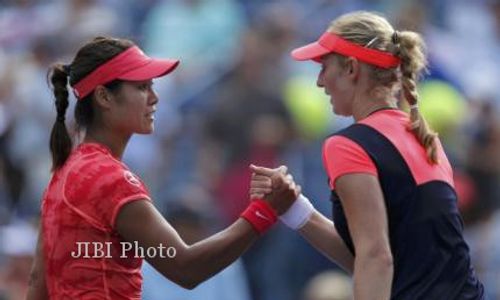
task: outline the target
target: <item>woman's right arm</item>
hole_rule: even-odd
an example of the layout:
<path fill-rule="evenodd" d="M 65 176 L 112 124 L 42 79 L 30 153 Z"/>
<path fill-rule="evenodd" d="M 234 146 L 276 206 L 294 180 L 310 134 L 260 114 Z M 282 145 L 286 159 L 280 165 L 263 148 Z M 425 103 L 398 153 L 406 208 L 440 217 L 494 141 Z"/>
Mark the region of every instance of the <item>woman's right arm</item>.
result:
<path fill-rule="evenodd" d="M 158 271 L 167 278 L 185 288 L 191 289 L 220 271 L 236 260 L 258 238 L 258 234 L 246 220 L 240 218 L 227 228 L 220 232 L 206 239 L 192 245 L 187 245 L 172 226 L 167 222 L 149 200 L 137 200 L 125 205 L 119 212 L 116 223 L 116 228 L 124 240 L 131 242 L 137 242 L 139 246 L 144 248 L 153 247 L 157 249 L 161 245 L 175 248 L 177 254 L 172 258 L 163 258 L 158 255 L 153 258 L 146 258 L 149 263 Z M 167 256 L 165 251 L 163 256 Z"/>
<path fill-rule="evenodd" d="M 331 260 L 335 262 L 351 275 L 353 273 L 354 265 L 354 258 L 335 228 L 334 223 L 319 212 L 315 210 L 306 224 L 297 231 L 315 248 Z"/>
<path fill-rule="evenodd" d="M 352 275 L 354 267 L 354 258 L 335 228 L 334 223 L 316 210 L 305 196 L 300 195 L 296 201 L 285 214 L 280 217 L 283 222 L 289 227 L 299 232 L 310 244 L 327 257 L 334 261 L 346 271 Z M 252 165 L 251 169 L 253 172 L 250 188 L 250 198 L 261 198 L 268 193 L 272 192 L 274 188 L 280 187 L 280 183 L 274 179 L 280 170 Z"/>
<path fill-rule="evenodd" d="M 246 251 L 258 239 L 258 234 L 249 222 L 242 218 L 237 219 L 233 224 L 216 234 L 192 245 L 187 245 L 172 226 L 167 222 L 150 201 L 144 199 L 131 202 L 127 204 L 119 211 L 116 222 L 116 229 L 124 240 L 131 242 L 137 241 L 140 246 L 145 248 L 152 247 L 157 248 L 161 245 L 175 248 L 177 254 L 172 258 L 162 258 L 158 256 L 146 259 L 153 267 L 170 280 L 186 288 L 190 289 L 214 275 L 232 263 Z M 281 186 L 264 199 L 280 214 L 287 210 L 292 204 L 300 192 L 293 182 L 287 179 L 283 173 L 276 173 L 275 179 Z M 254 215 L 266 222 L 268 217 L 257 210 Z M 281 169 L 286 173 L 286 168 Z"/>

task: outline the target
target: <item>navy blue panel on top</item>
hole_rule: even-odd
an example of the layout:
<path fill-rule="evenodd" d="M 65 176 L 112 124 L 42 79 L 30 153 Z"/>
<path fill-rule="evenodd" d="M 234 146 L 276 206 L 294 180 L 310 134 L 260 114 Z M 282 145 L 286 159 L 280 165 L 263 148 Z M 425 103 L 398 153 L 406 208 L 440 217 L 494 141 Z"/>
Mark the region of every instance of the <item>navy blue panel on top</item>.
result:
<path fill-rule="evenodd" d="M 335 134 L 346 137 L 361 146 L 373 161 L 376 166 L 385 201 L 388 216 L 390 244 L 394 261 L 394 276 L 391 299 L 424 299 L 428 300 L 439 299 L 483 299 L 483 287 L 477 279 L 471 266 L 469 251 L 462 234 L 463 226 L 457 207 L 455 190 L 445 182 L 433 181 L 417 186 L 408 166 L 397 149 L 387 138 L 371 127 L 361 124 L 355 124 Z M 332 191 L 333 215 L 336 228 L 350 250 L 355 253 L 342 205 L 335 191 Z"/>
<path fill-rule="evenodd" d="M 389 218 L 389 228 L 393 222 L 397 224 L 412 208 L 406 210 L 408 203 L 416 202 L 409 199 L 415 196 L 416 187 L 416 183 L 411 173 L 409 168 L 399 152 L 390 141 L 377 131 L 368 126 L 361 124 L 355 124 L 335 134 L 346 137 L 361 146 L 373 161 L 377 169 L 385 200 Z M 338 230 L 341 235 L 350 249 L 354 253 L 354 247 L 348 229 L 341 203 L 338 201 L 333 201 L 334 211 L 334 219 Z M 389 202 L 384 192 L 390 192 L 391 197 L 395 201 Z M 334 190 L 331 198 L 338 199 L 337 195 Z"/>

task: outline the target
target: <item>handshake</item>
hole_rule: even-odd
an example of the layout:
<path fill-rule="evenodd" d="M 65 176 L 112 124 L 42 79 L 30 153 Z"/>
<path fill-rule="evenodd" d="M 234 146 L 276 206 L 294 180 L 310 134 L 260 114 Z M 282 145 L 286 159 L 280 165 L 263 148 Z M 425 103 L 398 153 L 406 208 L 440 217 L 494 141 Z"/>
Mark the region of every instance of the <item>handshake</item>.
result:
<path fill-rule="evenodd" d="M 264 201 L 279 215 L 279 219 L 287 226 L 295 230 L 299 229 L 306 224 L 315 209 L 307 198 L 301 194 L 301 187 L 295 183 L 291 174 L 287 173 L 287 167 L 283 166 L 273 169 L 252 165 L 250 167 L 252 174 L 249 192 L 251 200 Z"/>

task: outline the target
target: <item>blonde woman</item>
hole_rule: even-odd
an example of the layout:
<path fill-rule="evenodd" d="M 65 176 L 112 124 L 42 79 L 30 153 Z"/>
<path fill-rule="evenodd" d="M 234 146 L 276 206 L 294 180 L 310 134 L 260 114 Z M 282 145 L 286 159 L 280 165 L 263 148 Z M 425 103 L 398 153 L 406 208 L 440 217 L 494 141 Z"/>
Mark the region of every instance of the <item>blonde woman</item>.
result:
<path fill-rule="evenodd" d="M 384 17 L 371 12 L 352 12 L 335 19 L 318 41 L 294 50 L 291 55 L 297 60 L 314 60 L 322 65 L 316 84 L 330 96 L 335 114 L 354 117 L 356 123 L 329 137 L 324 143 L 323 160 L 332 194 L 334 224 L 316 211 L 305 197 L 301 196 L 281 219 L 290 227 L 296 229 L 313 245 L 354 275 L 354 299 L 437 299 L 483 299 L 483 287 L 472 270 L 469 249 L 463 237 L 463 224 L 458 210 L 451 167 L 436 134 L 429 128 L 419 111 L 416 82 L 426 66 L 425 45 L 420 35 L 410 31 L 397 32 Z M 275 170 L 252 166 L 254 173 L 251 191 L 253 197 L 261 196 L 272 190 L 272 180 L 267 177 L 276 174 Z M 410 108 L 409 114 L 397 108 L 395 94 L 399 91 Z"/>

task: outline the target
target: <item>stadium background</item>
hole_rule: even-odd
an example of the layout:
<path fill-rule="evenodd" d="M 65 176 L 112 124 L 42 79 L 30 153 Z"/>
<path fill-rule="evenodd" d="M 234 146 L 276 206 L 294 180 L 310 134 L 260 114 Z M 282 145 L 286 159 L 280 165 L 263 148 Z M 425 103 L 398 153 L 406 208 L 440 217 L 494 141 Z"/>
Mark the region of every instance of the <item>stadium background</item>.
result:
<path fill-rule="evenodd" d="M 109 35 L 132 38 L 152 56 L 181 58 L 181 66 L 175 74 L 154 83 L 161 100 L 156 118 L 156 132 L 151 136 L 134 136 L 129 144 L 123 160 L 147 183 L 158 207 L 187 241 L 194 242 L 230 224 L 246 205 L 250 162 L 270 166 L 285 163 L 318 209 L 330 217 L 329 193 L 321 160 L 322 140 L 337 129 L 350 123 L 350 119 L 334 117 L 326 97 L 314 84 L 320 67 L 313 63 L 296 63 L 287 55 L 293 47 L 316 39 L 337 15 L 359 9 L 380 11 L 399 29 L 412 29 L 422 33 L 428 45 L 430 72 L 420 86 L 422 111 L 433 127 L 438 131 L 455 170 L 458 193 L 474 264 L 492 299 L 500 299 L 500 126 L 499 118 L 500 86 L 500 0 L 426 0 L 422 1 L 370 0 L 284 0 L 280 1 L 248 0 L 1 0 L 0 5 L 0 299 L 23 299 L 34 248 L 41 195 L 50 177 L 49 132 L 55 118 L 53 99 L 45 80 L 49 64 L 57 60 L 69 63 L 79 45 L 97 35 Z M 220 275 L 190 293 L 180 290 L 145 266 L 144 299 L 208 300 L 213 299 L 293 300 L 348 299 L 349 282 L 338 270 L 294 233 L 280 225 L 267 234 L 238 262 Z"/>

